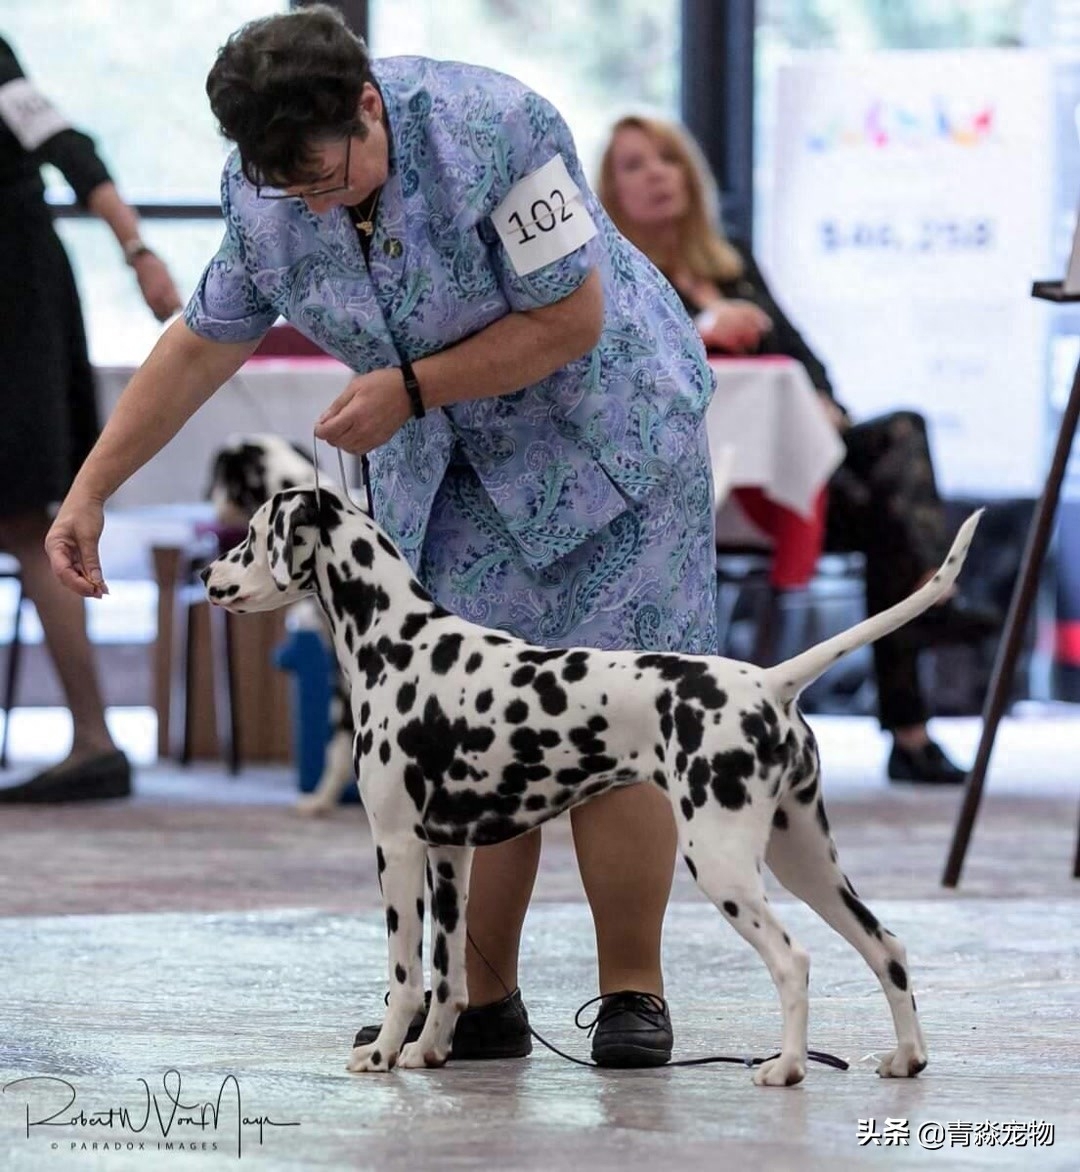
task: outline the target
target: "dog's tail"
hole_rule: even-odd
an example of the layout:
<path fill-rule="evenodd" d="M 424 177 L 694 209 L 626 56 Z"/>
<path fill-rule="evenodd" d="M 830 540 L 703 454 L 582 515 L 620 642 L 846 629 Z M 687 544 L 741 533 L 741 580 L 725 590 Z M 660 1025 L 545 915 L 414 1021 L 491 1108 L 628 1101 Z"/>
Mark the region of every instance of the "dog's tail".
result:
<path fill-rule="evenodd" d="M 780 703 L 790 702 L 832 665 L 853 651 L 890 633 L 922 613 L 945 595 L 956 579 L 961 569 L 983 509 L 969 516 L 961 527 L 943 564 L 931 580 L 901 602 L 792 658 L 765 671 L 765 682 Z"/>

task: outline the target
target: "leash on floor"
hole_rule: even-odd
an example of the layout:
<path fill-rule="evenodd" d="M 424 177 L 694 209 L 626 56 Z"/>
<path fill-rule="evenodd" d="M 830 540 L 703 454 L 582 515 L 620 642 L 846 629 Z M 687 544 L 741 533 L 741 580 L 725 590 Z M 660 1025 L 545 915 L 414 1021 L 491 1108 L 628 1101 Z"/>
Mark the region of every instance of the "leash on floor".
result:
<path fill-rule="evenodd" d="M 670 1061 L 664 1067 L 687 1067 L 718 1063 L 727 1063 L 741 1065 L 751 1069 L 780 1056 L 779 1053 L 767 1057 L 711 1056 Z M 566 1053 L 548 1041 L 533 1028 L 523 1010 L 511 1002 L 532 1037 L 553 1053 L 574 1064 L 589 1067 L 597 1067 L 601 1065 L 593 1060 L 584 1060 Z M 824 1052 L 807 1050 L 807 1059 L 843 1071 L 849 1070 L 849 1062 Z M 483 954 L 467 929 L 467 941 L 510 998 L 514 995 L 494 967 Z M 579 1020 L 583 1011 L 604 999 L 602 995 L 593 998 L 582 1005 L 575 1015 L 575 1024 L 578 1028 L 587 1030 L 588 1037 L 600 1020 L 600 1011 L 591 1023 L 583 1024 Z M 662 1003 L 662 999 L 653 995 L 646 995 L 654 998 L 658 1008 Z"/>

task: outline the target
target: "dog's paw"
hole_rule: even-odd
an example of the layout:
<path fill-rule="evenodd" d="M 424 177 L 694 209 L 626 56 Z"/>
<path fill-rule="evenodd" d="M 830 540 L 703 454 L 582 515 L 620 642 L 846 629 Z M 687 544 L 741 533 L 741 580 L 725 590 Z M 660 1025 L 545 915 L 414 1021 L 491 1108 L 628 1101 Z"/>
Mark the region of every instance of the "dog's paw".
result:
<path fill-rule="evenodd" d="M 409 1043 L 403 1046 L 397 1061 L 397 1066 L 410 1069 L 435 1068 L 445 1065 L 449 1056 L 449 1048 L 427 1043 L 420 1038 L 415 1042 Z"/>
<path fill-rule="evenodd" d="M 759 1086 L 784 1087 L 794 1086 L 803 1081 L 806 1071 L 805 1058 L 782 1054 L 765 1062 L 754 1071 L 753 1082 Z"/>
<path fill-rule="evenodd" d="M 368 1045 L 353 1048 L 347 1066 L 347 1070 L 354 1073 L 371 1072 L 380 1072 L 384 1073 L 390 1071 L 395 1065 L 398 1055 L 391 1053 L 382 1053 L 375 1042 Z"/>
<path fill-rule="evenodd" d="M 878 1075 L 884 1078 L 914 1078 L 927 1066 L 927 1055 L 923 1049 L 906 1042 L 884 1057 L 877 1068 Z"/>
<path fill-rule="evenodd" d="M 297 814 L 307 817 L 319 817 L 328 815 L 333 810 L 333 803 L 316 792 L 305 794 L 298 798 L 294 808 Z"/>

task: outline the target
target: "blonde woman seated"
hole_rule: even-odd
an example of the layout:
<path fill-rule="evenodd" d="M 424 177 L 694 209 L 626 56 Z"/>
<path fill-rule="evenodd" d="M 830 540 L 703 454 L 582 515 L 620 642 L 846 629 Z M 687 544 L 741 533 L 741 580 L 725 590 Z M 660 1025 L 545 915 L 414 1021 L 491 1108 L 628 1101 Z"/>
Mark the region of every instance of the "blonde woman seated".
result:
<path fill-rule="evenodd" d="M 846 446 L 846 458 L 824 494 L 816 525 L 768 501 L 756 490 L 735 490 L 741 506 L 775 541 L 772 583 L 776 590 L 806 585 L 820 550 L 863 552 L 866 560 L 866 600 L 868 614 L 892 606 L 935 570 L 948 548 L 944 509 L 936 487 L 924 418 L 906 410 L 855 425 L 836 400 L 824 366 L 774 300 L 747 246 L 726 238 L 719 228 L 715 185 L 697 146 L 680 126 L 640 117 L 627 117 L 616 123 L 602 158 L 597 193 L 616 225 L 668 278 L 712 352 L 745 355 L 781 354 L 802 362 Z M 873 648 L 880 723 L 894 738 L 887 771 L 891 780 L 927 783 L 959 783 L 965 775 L 927 734 L 928 711 L 917 673 L 917 653 L 928 645 L 979 640 L 996 629 L 1001 616 L 973 609 L 954 597 L 908 628 L 876 643 Z"/>

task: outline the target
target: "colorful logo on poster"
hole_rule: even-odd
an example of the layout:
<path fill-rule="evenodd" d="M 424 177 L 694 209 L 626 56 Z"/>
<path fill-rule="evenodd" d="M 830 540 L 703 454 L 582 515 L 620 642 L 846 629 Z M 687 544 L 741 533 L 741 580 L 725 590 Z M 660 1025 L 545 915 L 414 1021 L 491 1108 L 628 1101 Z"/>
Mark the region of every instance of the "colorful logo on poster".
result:
<path fill-rule="evenodd" d="M 894 148 L 918 149 L 941 143 L 968 148 L 979 146 L 995 138 L 994 109 L 989 103 L 969 113 L 959 114 L 950 109 L 945 100 L 939 97 L 921 111 L 898 103 L 873 100 L 862 115 L 835 115 L 819 130 L 811 130 L 806 137 L 806 146 L 811 152 L 824 153 L 843 148 L 868 148 L 878 150 Z"/>

